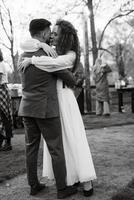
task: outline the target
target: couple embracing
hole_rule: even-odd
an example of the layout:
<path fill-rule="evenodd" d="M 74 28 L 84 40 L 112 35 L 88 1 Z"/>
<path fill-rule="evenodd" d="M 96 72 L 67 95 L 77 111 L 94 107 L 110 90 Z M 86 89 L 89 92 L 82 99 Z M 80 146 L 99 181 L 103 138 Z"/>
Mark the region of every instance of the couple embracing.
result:
<path fill-rule="evenodd" d="M 22 85 L 22 97 L 19 110 L 19 115 L 24 117 L 23 118 L 25 130 L 26 152 L 26 160 L 27 176 L 30 187 L 30 194 L 35 195 L 42 190 L 45 189 L 45 185 L 39 182 L 37 174 L 37 161 L 41 135 L 44 137 L 43 166 L 43 176 L 46 176 L 50 179 L 55 179 L 57 191 L 57 198 L 62 199 L 74 194 L 77 192 L 77 187 L 78 183 L 83 184 L 83 192 L 84 196 L 91 196 L 93 193 L 93 189 L 92 180 L 96 179 L 96 175 L 90 150 L 87 140 L 83 122 L 74 94 L 73 88 L 81 86 L 81 81 L 77 80 L 74 75 L 80 60 L 80 50 L 77 32 L 74 27 L 70 22 L 63 20 L 58 20 L 53 29 L 52 34 L 50 27 L 51 23 L 45 19 L 35 19 L 30 22 L 29 29 L 32 38 L 23 42 L 21 46 L 24 52 L 21 56 L 19 62 L 19 69 L 21 73 Z M 50 42 L 55 48 L 55 49 L 50 46 Z"/>

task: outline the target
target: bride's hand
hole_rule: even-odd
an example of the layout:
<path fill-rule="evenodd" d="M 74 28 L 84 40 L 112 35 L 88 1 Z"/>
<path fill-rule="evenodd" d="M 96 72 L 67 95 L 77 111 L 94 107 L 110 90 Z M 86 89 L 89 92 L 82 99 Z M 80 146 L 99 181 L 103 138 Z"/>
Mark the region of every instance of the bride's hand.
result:
<path fill-rule="evenodd" d="M 18 70 L 24 73 L 27 67 L 29 67 L 30 64 L 32 64 L 32 59 L 30 58 L 24 58 L 24 59 L 19 65 L 19 66 Z"/>
<path fill-rule="evenodd" d="M 48 56 L 50 56 L 54 58 L 56 58 L 58 55 L 54 49 L 52 47 L 45 43 L 41 43 L 40 46 L 45 52 Z"/>

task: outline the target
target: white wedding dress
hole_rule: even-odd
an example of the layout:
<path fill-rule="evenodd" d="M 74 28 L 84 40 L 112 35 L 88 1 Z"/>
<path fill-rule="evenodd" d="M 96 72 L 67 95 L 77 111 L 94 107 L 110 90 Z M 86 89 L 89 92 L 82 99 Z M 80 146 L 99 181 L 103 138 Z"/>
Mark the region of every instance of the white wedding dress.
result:
<path fill-rule="evenodd" d="M 96 175 L 92 158 L 89 146 L 87 141 L 86 134 L 82 118 L 79 109 L 76 99 L 72 90 L 71 89 L 66 87 L 64 88 L 61 80 L 57 80 L 57 90 L 59 102 L 60 112 L 60 116 L 62 128 L 63 145 L 65 154 L 66 165 L 67 171 L 67 185 L 72 185 L 77 182 L 79 181 L 81 182 L 85 182 L 96 179 Z M 45 141 L 44 140 L 43 162 L 43 177 L 48 177 L 48 179 L 53 179 L 54 177 L 52 167 L 51 158 L 46 145 Z"/>

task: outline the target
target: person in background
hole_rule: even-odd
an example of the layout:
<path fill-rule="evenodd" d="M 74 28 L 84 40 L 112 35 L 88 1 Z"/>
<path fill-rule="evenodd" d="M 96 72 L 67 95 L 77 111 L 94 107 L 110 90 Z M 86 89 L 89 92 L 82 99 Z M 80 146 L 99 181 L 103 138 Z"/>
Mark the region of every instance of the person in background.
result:
<path fill-rule="evenodd" d="M 7 85 L 8 82 L 7 75 L 6 67 L 3 60 L 3 55 L 1 49 L 0 51 L 0 112 L 2 127 L 0 135 L 0 151 L 8 151 L 12 150 L 11 139 L 13 136 L 12 129 L 13 125 L 12 116 L 11 99 Z M 5 143 L 3 146 L 3 141 L 5 141 Z"/>
<path fill-rule="evenodd" d="M 107 74 L 111 72 L 111 68 L 106 64 L 102 64 L 102 60 L 101 58 L 97 58 L 95 64 L 93 68 L 93 75 L 96 87 L 96 115 L 101 116 L 99 115 L 110 116 L 110 112 L 109 95 L 109 87 L 108 83 Z"/>

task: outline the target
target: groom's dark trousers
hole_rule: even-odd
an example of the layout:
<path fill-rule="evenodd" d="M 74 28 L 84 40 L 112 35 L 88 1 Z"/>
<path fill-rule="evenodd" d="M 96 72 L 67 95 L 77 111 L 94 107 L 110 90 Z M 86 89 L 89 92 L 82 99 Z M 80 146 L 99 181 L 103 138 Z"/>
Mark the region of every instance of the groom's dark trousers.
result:
<path fill-rule="evenodd" d="M 71 86 L 75 85 L 75 81 L 71 73 L 67 70 L 63 70 L 53 73 L 48 73 L 37 68 L 33 65 L 31 65 L 24 71 L 26 72 L 21 74 L 22 86 L 22 97 L 20 105 L 18 114 L 24 118 L 25 133 L 26 143 L 26 164 L 28 181 L 30 186 L 38 185 L 37 169 L 37 165 L 38 153 L 41 135 L 42 134 L 45 140 L 49 150 L 52 160 L 54 174 L 56 181 L 56 185 L 58 190 L 62 189 L 66 187 L 66 170 L 64 154 L 63 148 L 62 139 L 61 125 L 59 115 L 59 106 L 58 101 L 56 84 L 57 78 L 62 79 L 66 84 Z M 20 63 L 24 57 L 38 56 L 45 55 L 44 51 L 40 49 L 40 50 L 34 53 L 24 53 L 20 59 Z"/>
<path fill-rule="evenodd" d="M 54 171 L 56 182 L 58 189 L 63 189 L 66 185 L 65 181 L 66 173 L 65 162 L 64 157 L 64 153 L 62 143 L 62 139 L 60 121 L 59 117 L 43 119 L 36 118 L 24 117 L 24 123 L 26 134 L 25 133 L 26 141 L 26 155 L 27 172 L 29 185 L 34 185 L 32 184 L 38 183 L 37 172 L 37 165 L 38 151 L 40 142 L 41 134 L 41 132 L 47 144 L 50 154 L 52 158 L 53 169 Z"/>

